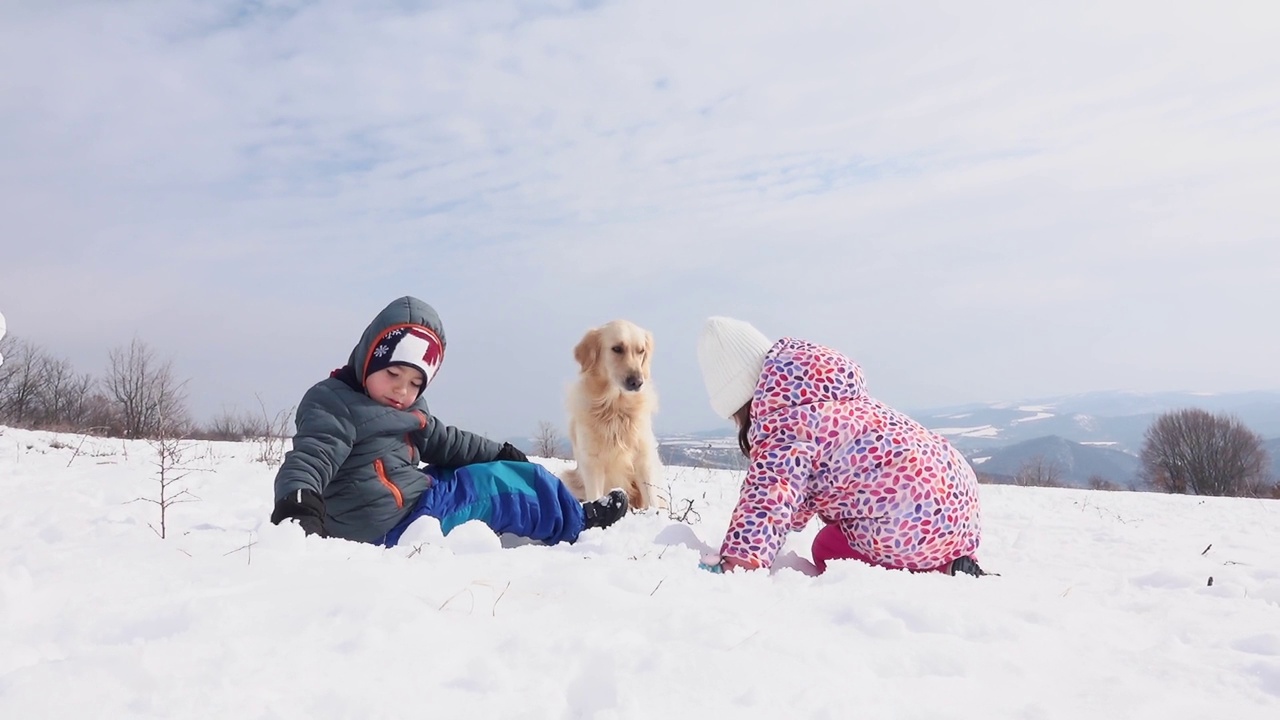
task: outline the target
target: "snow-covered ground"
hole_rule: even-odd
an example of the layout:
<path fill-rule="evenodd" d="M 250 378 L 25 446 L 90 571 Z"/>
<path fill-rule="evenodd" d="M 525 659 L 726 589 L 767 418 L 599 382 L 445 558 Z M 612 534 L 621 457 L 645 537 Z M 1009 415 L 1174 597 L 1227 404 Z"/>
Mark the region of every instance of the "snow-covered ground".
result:
<path fill-rule="evenodd" d="M 305 537 L 295 528 L 268 525 L 272 473 L 253 444 L 192 443 L 183 486 L 200 499 L 169 508 L 165 541 L 153 532 L 159 508 L 133 498 L 156 498 L 154 451 L 146 444 L 3 429 L 0 442 L 0 713 L 2 718 L 649 718 L 1234 718 L 1280 718 L 1280 502 L 984 485 L 985 538 L 980 559 L 998 578 L 913 575 L 838 561 L 820 578 L 807 574 L 808 543 L 817 527 L 793 536 L 779 569 L 717 577 L 695 568 L 700 551 L 719 544 L 741 477 L 733 472 L 668 468 L 669 489 L 685 521 L 663 511 L 631 515 L 609 530 L 588 530 L 576 545 L 506 547 L 483 527 L 465 525 L 445 539 L 430 519 L 415 525 L 403 546 L 389 549 Z"/>

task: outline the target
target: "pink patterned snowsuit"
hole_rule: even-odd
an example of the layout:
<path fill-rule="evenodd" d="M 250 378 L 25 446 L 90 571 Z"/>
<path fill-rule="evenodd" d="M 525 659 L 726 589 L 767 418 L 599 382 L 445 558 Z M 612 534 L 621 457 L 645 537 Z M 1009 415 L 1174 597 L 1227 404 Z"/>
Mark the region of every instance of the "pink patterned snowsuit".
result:
<path fill-rule="evenodd" d="M 751 463 L 720 554 L 752 567 L 770 567 L 790 530 L 802 530 L 814 515 L 841 530 L 855 556 L 886 567 L 925 571 L 939 568 L 962 556 L 973 557 L 981 539 L 978 488 L 973 469 L 950 443 L 907 416 L 866 395 L 860 366 L 836 351 L 793 338 L 783 338 L 770 349 L 752 399 Z"/>

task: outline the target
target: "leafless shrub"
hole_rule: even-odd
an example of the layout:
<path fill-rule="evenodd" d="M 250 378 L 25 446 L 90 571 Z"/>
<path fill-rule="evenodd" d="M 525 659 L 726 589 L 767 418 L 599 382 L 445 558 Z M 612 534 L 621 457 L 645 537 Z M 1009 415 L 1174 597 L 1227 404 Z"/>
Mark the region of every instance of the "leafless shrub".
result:
<path fill-rule="evenodd" d="M 1095 490 L 1114 491 L 1122 489 L 1119 485 L 1099 475 L 1095 474 L 1090 476 L 1088 480 L 1088 487 Z"/>
<path fill-rule="evenodd" d="M 145 502 L 155 504 L 159 511 L 159 527 L 149 525 L 161 539 L 167 538 L 168 511 L 173 505 L 195 501 L 199 499 L 179 484 L 195 469 L 189 464 L 192 445 L 183 439 L 181 431 L 185 428 L 186 421 L 185 408 L 178 406 L 172 407 L 162 404 L 156 408 L 156 427 L 153 436 L 147 441 L 156 453 L 155 467 L 158 484 L 158 496 L 153 498 L 141 497 L 129 502 Z"/>
<path fill-rule="evenodd" d="M 274 416 L 269 418 L 265 405 L 260 397 L 257 397 L 261 411 L 262 432 L 258 436 L 258 443 L 259 451 L 256 460 L 264 463 L 271 467 L 279 465 L 283 460 L 290 425 L 296 409 L 278 411 Z"/>
<path fill-rule="evenodd" d="M 539 422 L 537 431 L 533 438 L 532 454 L 539 457 L 550 458 L 563 458 L 567 456 L 565 441 L 554 424 L 545 420 Z"/>
<path fill-rule="evenodd" d="M 659 507 L 665 506 L 668 519 L 692 525 L 701 522 L 701 514 L 693 508 L 696 500 L 692 498 L 675 498 L 674 482 L 683 480 L 687 472 L 683 467 L 673 474 L 668 474 L 665 490 L 655 488 L 655 495 L 659 501 Z M 702 492 L 701 498 L 705 503 L 706 497 L 706 492 Z"/>
<path fill-rule="evenodd" d="M 700 513 L 694 510 L 695 499 L 687 498 L 683 498 L 675 503 L 669 505 L 668 512 L 668 518 L 675 521 L 690 524 L 695 524 L 701 521 Z M 705 492 L 702 498 L 705 501 Z"/>
<path fill-rule="evenodd" d="M 242 441 L 251 437 L 247 430 L 247 419 L 243 414 L 224 408 L 205 425 L 192 431 L 192 437 L 204 440 L 228 441 L 235 442 Z"/>

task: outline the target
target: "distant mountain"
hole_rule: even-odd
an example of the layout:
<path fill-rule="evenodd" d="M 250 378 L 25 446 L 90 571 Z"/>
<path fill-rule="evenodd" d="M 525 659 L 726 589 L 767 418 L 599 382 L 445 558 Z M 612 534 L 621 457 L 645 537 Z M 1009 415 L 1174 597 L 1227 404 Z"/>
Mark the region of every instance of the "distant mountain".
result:
<path fill-rule="evenodd" d="M 1136 484 L 1140 461 L 1134 456 L 1111 448 L 1087 445 L 1070 441 L 1058 436 L 1048 436 L 1021 442 L 986 453 L 975 453 L 969 458 L 976 470 L 1000 482 L 1016 482 L 1019 475 L 1039 476 L 1053 480 L 1055 484 L 1078 487 L 1089 487 L 1096 477 L 1118 488 L 1128 488 Z"/>
<path fill-rule="evenodd" d="M 1039 437 L 1057 436 L 1070 441 L 1115 449 L 1136 455 L 1140 450 L 1145 432 L 1155 418 L 1161 413 L 1194 407 L 1217 413 L 1232 413 L 1253 430 L 1265 437 L 1280 435 L 1280 392 L 1256 392 L 1221 394 L 1099 392 L 1011 403 L 988 403 L 922 410 L 909 413 L 921 423 L 945 436 L 966 453 L 989 451 Z"/>
<path fill-rule="evenodd" d="M 745 470 L 748 463 L 738 447 L 736 435 L 727 435 L 722 429 L 681 435 L 667 435 L 659 438 L 659 454 L 664 464 L 674 466 L 704 467 L 722 469 Z"/>
<path fill-rule="evenodd" d="M 1280 482 L 1280 437 L 1271 439 L 1266 442 L 1266 448 L 1269 453 L 1271 461 L 1271 473 L 1274 480 Z"/>

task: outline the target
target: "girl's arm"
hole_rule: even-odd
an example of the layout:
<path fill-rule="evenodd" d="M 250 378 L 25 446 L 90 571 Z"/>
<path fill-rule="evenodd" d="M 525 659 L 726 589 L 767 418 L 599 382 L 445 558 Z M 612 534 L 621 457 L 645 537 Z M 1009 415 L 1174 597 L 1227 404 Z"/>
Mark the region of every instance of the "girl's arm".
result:
<path fill-rule="evenodd" d="M 770 437 L 762 438 L 752 450 L 752 460 L 720 552 L 727 569 L 735 566 L 749 569 L 770 567 L 788 533 L 800 519 L 807 519 L 808 514 L 801 509 L 805 488 L 812 473 L 816 449 L 805 433 L 785 432 L 779 431 Z M 796 418 L 797 422 L 782 421 L 777 426 L 791 430 L 805 425 Z"/>

